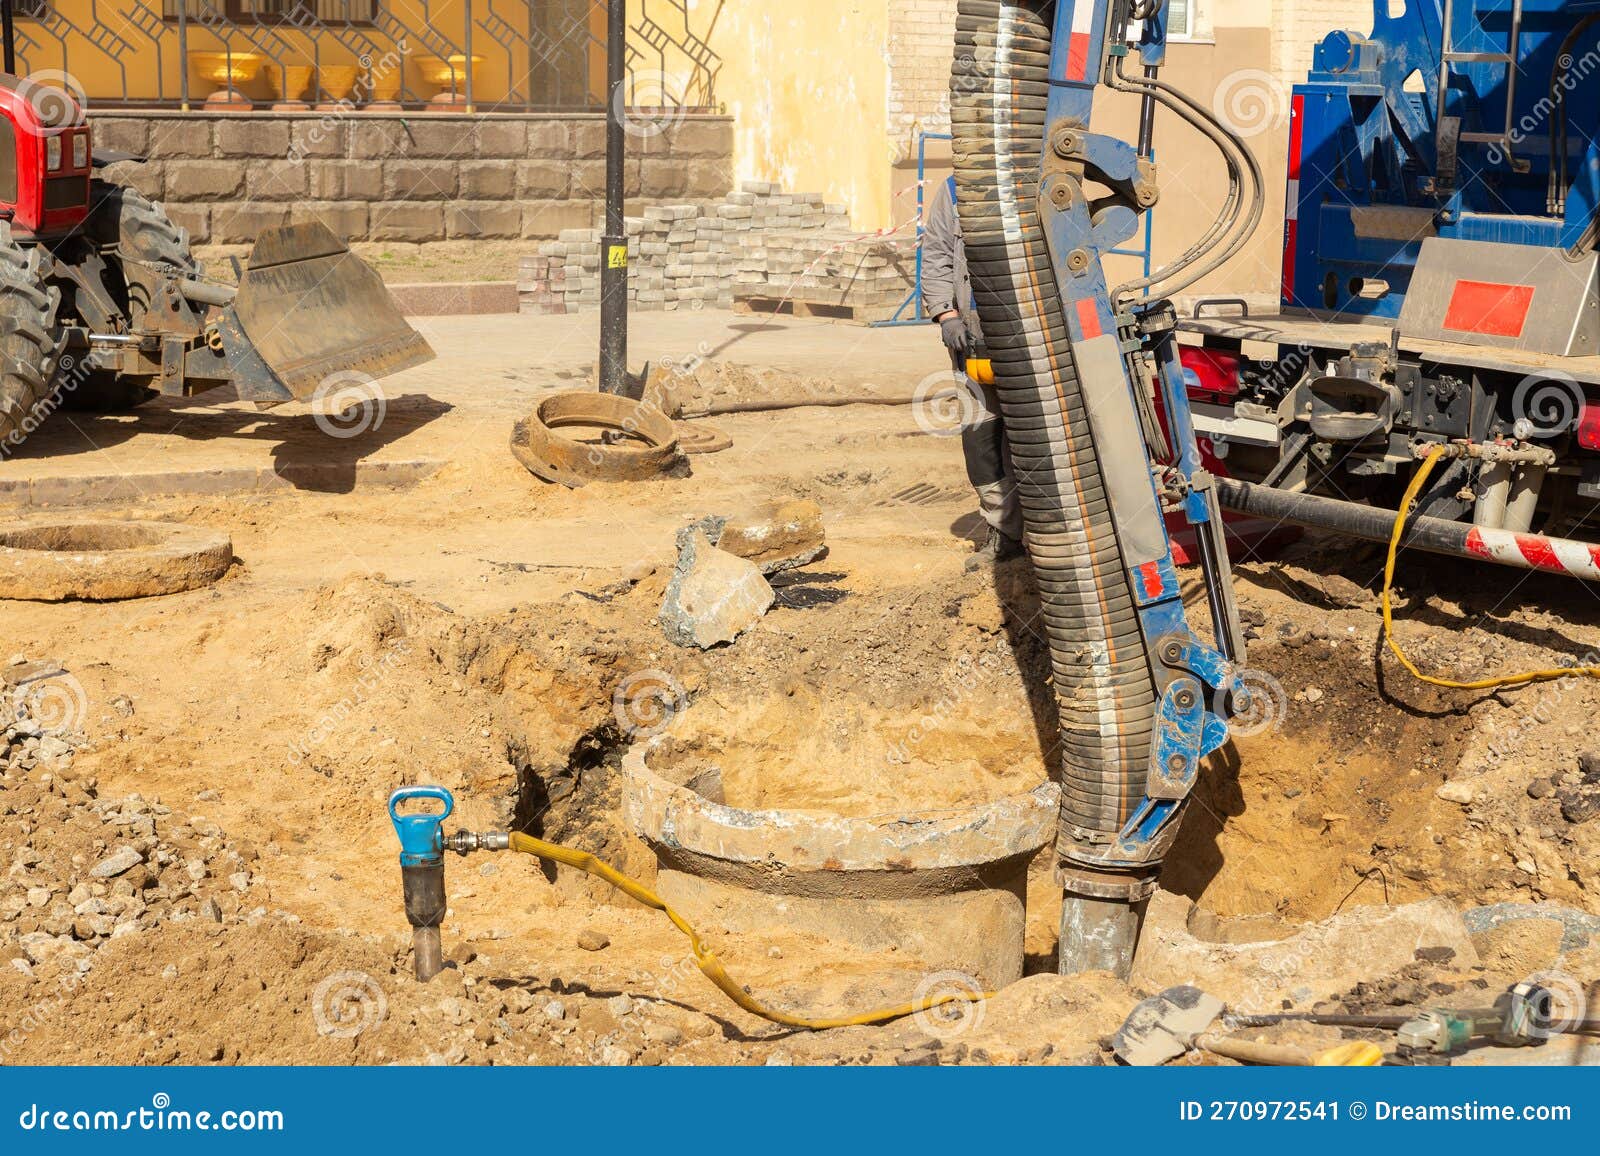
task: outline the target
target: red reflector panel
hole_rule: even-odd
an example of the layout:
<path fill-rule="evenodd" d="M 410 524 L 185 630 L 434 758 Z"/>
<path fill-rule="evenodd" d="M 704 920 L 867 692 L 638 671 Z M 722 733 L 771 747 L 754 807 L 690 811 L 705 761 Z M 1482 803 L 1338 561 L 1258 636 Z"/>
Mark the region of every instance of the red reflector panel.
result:
<path fill-rule="evenodd" d="M 1241 358 L 1238 354 L 1196 346 L 1184 346 L 1179 349 L 1181 365 L 1196 375 L 1199 383 L 1188 391 L 1191 397 L 1199 395 L 1203 399 L 1218 395 L 1233 397 L 1239 392 Z"/>
<path fill-rule="evenodd" d="M 1535 292 L 1533 286 L 1501 284 L 1462 280 L 1457 282 L 1443 323 L 1444 329 L 1497 337 L 1516 338 L 1522 335 Z"/>
<path fill-rule="evenodd" d="M 1091 298 L 1084 298 L 1076 303 L 1076 311 L 1083 339 L 1088 340 L 1101 336 L 1104 332 L 1096 302 Z"/>
<path fill-rule="evenodd" d="M 1591 401 L 1584 405 L 1576 432 L 1578 441 L 1581 447 L 1588 450 L 1600 450 L 1600 406 Z"/>

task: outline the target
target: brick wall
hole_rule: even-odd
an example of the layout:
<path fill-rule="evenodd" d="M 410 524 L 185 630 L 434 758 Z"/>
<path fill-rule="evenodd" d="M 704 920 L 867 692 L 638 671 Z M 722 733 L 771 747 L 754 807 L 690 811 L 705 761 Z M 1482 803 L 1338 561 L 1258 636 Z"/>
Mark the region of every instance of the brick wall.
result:
<path fill-rule="evenodd" d="M 902 154 L 915 150 L 915 131 L 949 132 L 949 92 L 957 0 L 891 0 L 889 16 L 889 126 L 891 142 Z"/>
<path fill-rule="evenodd" d="M 604 183 L 604 120 L 598 115 L 489 116 L 352 114 L 341 116 L 311 113 L 100 113 L 92 116 L 96 147 L 148 157 L 148 162 L 113 165 L 108 174 L 162 203 L 195 244 L 249 244 L 263 228 L 317 218 L 347 241 L 415 242 L 482 239 L 544 239 L 601 223 Z M 724 116 L 692 116 L 667 126 L 656 136 L 629 139 L 628 176 L 629 211 L 657 204 L 719 199 L 732 189 L 732 121 Z"/>
<path fill-rule="evenodd" d="M 1273 69 L 1288 86 L 1302 82 L 1311 66 L 1314 48 L 1330 32 L 1342 29 L 1366 35 L 1372 30 L 1373 6 L 1370 0 L 1281 0 L 1274 7 L 1274 24 Z"/>

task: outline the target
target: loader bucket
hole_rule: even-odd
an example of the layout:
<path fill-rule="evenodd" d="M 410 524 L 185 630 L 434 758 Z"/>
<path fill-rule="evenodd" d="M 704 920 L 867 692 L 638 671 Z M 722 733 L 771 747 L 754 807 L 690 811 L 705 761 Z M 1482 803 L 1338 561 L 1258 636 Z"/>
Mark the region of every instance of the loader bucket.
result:
<path fill-rule="evenodd" d="M 377 273 L 319 222 L 266 229 L 259 237 L 241 278 L 237 298 L 227 309 L 221 329 L 241 398 L 269 401 L 284 401 L 283 388 L 296 400 L 313 399 L 321 385 L 337 374 L 346 385 L 352 373 L 378 378 L 433 360 L 434 352 L 424 339 L 404 320 Z"/>

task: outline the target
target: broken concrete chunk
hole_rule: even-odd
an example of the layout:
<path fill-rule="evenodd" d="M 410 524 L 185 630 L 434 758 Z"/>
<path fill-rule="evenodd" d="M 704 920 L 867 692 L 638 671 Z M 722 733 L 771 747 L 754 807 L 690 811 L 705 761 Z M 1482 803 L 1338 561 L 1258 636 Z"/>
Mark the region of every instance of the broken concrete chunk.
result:
<path fill-rule="evenodd" d="M 705 649 L 732 641 L 756 623 L 772 606 L 776 597 L 757 564 L 716 548 L 701 525 L 689 527 L 679 535 L 679 558 L 660 611 L 659 621 L 668 639 L 678 645 Z"/>
<path fill-rule="evenodd" d="M 1230 943 L 1204 939 L 1195 934 L 1190 902 L 1159 890 L 1152 899 L 1134 968 L 1134 983 L 1155 990 L 1187 983 L 1223 999 L 1236 1012 L 1284 1010 L 1283 999 L 1300 1006 L 1336 996 L 1360 980 L 1373 981 L 1392 975 L 1417 960 L 1419 950 L 1442 956 L 1442 949 L 1452 949 L 1455 965 L 1465 970 L 1479 963 L 1477 953 L 1461 916 L 1438 898 L 1396 907 L 1354 907 L 1323 921 L 1302 926 L 1285 937 L 1256 942 Z"/>
<path fill-rule="evenodd" d="M 90 871 L 90 877 L 102 879 L 120 876 L 143 862 L 143 856 L 131 846 L 122 845 L 95 865 Z"/>
<path fill-rule="evenodd" d="M 806 565 L 823 555 L 826 549 L 821 506 L 807 499 L 768 502 L 728 518 L 723 524 L 720 538 L 712 538 L 718 548 L 756 563 L 767 576 Z"/>

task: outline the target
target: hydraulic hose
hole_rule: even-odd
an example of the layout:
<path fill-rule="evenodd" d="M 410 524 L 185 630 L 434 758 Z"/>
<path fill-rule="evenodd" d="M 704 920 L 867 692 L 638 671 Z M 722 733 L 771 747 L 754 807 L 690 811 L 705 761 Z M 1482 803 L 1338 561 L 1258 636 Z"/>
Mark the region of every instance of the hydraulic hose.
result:
<path fill-rule="evenodd" d="M 514 832 L 509 835 L 509 849 L 545 860 L 579 869 L 614 886 L 647 907 L 662 912 L 690 941 L 692 955 L 699 970 L 727 997 L 744 1010 L 770 1022 L 807 1030 L 816 1030 L 871 1025 L 918 1014 L 956 1002 L 976 1003 L 989 999 L 995 993 L 957 991 L 924 998 L 906 1004 L 850 1016 L 810 1018 L 775 1010 L 758 1000 L 731 976 L 713 951 L 686 920 L 651 889 L 589 853 Z"/>
<path fill-rule="evenodd" d="M 1058 707 L 1062 765 L 1061 848 L 1069 860 L 1072 848 L 1101 846 L 1120 830 L 1143 797 L 1155 720 L 1156 690 L 1090 427 L 1037 201 L 1049 84 L 1052 7 L 1048 0 L 960 0 L 951 93 L 957 206 L 979 315 L 993 368 L 1025 525 L 1024 539 L 1038 585 Z"/>
<path fill-rule="evenodd" d="M 1117 287 L 1114 297 L 1159 285 L 1156 296 L 1169 296 L 1191 286 L 1237 254 L 1252 237 L 1264 213 L 1264 177 L 1258 161 L 1241 138 L 1218 119 L 1215 114 L 1178 88 L 1152 77 L 1134 77 L 1124 74 L 1122 57 L 1115 58 L 1110 85 L 1117 90 L 1146 93 L 1207 137 L 1219 150 L 1229 173 L 1230 191 L 1221 213 L 1200 240 L 1178 259 L 1148 276 Z M 1249 178 L 1250 190 L 1244 227 L 1236 230 L 1218 250 L 1218 238 L 1229 234 L 1239 219 L 1240 166 Z M 1172 282 L 1181 273 L 1183 280 Z"/>
<path fill-rule="evenodd" d="M 1590 665 L 1550 668 L 1460 682 L 1423 673 L 1401 648 L 1393 633 L 1392 591 L 1398 553 L 1404 537 L 1411 508 L 1422 492 L 1428 478 L 1445 453 L 1441 446 L 1430 451 L 1415 473 L 1401 501 L 1389 540 L 1381 599 L 1384 641 L 1386 646 L 1407 672 L 1420 681 L 1446 689 L 1485 690 L 1514 687 L 1578 677 L 1600 678 L 1600 666 Z"/>

